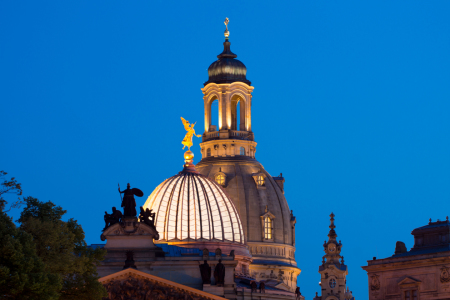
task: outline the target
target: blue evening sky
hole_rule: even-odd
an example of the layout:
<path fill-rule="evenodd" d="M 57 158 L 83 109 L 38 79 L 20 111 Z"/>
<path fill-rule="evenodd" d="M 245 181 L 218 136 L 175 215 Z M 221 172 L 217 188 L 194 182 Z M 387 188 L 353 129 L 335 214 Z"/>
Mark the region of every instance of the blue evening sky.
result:
<path fill-rule="evenodd" d="M 207 69 L 223 48 L 224 17 L 229 17 L 231 49 L 248 68 L 247 77 L 255 87 L 252 110 L 252 124 L 258 146 L 256 157 L 274 177 L 282 172 L 286 179 L 285 194 L 296 217 L 297 262 L 302 271 L 298 282 L 303 294 L 310 299 L 320 290 L 318 269 L 324 253 L 322 245 L 327 236 L 331 210 L 336 214 L 336 229 L 349 270 L 347 283 L 358 299 L 368 299 L 367 274 L 361 269 L 371 257 L 385 258 L 393 254 L 396 240 L 404 241 L 409 249 L 414 245 L 410 230 L 449 215 L 450 177 L 450 1 L 442 1 L 155 1 L 5 1 L 0 2 L 0 92 L 2 129 L 0 153 L 2 169 L 23 183 L 24 194 L 60 205 L 84 227 L 87 243 L 100 243 L 104 211 L 120 205 L 117 182 L 124 188 L 128 182 L 144 191 L 146 197 L 137 199 L 140 206 L 159 183 L 181 170 L 183 161 L 182 139 L 185 133 L 179 116 L 198 122 L 197 131 L 203 133 L 203 101 L 200 89 L 207 80 Z M 198 138 L 193 148 L 196 163 L 200 158 Z M 17 217 L 20 209 L 11 214 Z"/>

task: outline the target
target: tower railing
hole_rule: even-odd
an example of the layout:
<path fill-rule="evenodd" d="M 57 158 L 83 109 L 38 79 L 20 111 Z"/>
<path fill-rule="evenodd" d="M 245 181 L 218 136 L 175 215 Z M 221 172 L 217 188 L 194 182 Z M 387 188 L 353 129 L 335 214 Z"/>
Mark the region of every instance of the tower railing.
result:
<path fill-rule="evenodd" d="M 254 141 L 254 136 L 253 132 L 243 131 L 232 130 L 228 130 L 229 135 L 228 139 L 232 139 L 247 140 Z M 219 133 L 219 131 L 210 131 L 212 132 L 207 132 L 203 133 L 202 138 L 203 142 L 211 140 L 219 139 L 220 138 Z"/>
<path fill-rule="evenodd" d="M 253 141 L 254 137 L 253 133 L 252 132 L 244 131 L 229 130 L 230 138 L 246 140 L 250 140 Z"/>
<path fill-rule="evenodd" d="M 202 137 L 202 141 L 204 142 L 210 140 L 218 139 L 219 137 L 219 133 L 218 131 L 214 131 L 212 132 L 207 132 L 203 133 Z"/>

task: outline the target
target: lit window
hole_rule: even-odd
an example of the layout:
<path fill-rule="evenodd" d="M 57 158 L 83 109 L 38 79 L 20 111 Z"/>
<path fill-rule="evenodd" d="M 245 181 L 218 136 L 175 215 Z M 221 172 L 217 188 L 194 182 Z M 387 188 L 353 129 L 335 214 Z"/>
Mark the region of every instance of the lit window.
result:
<path fill-rule="evenodd" d="M 240 147 L 240 155 L 245 155 L 245 148 L 244 147 Z"/>
<path fill-rule="evenodd" d="M 330 279 L 329 284 L 331 288 L 335 288 L 336 286 L 336 280 L 334 279 Z"/>
<path fill-rule="evenodd" d="M 262 175 L 258 175 L 256 180 L 258 185 L 259 186 L 263 186 L 264 184 L 264 177 Z"/>
<path fill-rule="evenodd" d="M 205 156 L 210 157 L 211 155 L 211 150 L 209 147 L 207 150 L 207 155 Z"/>
<path fill-rule="evenodd" d="M 216 175 L 216 182 L 220 185 L 224 185 L 225 183 L 225 178 L 224 174 L 220 174 Z"/>
<path fill-rule="evenodd" d="M 265 239 L 272 239 L 272 221 L 270 217 L 266 216 L 264 219 L 264 235 Z"/>

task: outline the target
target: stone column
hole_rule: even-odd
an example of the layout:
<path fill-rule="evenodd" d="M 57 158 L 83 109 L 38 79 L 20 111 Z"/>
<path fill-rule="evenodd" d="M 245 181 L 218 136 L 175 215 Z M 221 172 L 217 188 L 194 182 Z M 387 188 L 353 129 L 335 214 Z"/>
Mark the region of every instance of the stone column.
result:
<path fill-rule="evenodd" d="M 211 122 L 211 102 L 207 99 L 209 98 L 205 96 L 204 99 L 204 113 L 205 123 L 204 121 L 205 127 L 205 132 L 209 132 L 209 130 Z"/>
<path fill-rule="evenodd" d="M 245 131 L 246 131 L 246 111 L 247 100 L 245 99 L 240 99 L 240 121 L 239 119 L 240 124 L 238 129 L 236 130 Z"/>
<path fill-rule="evenodd" d="M 226 100 L 227 96 L 225 91 L 224 91 L 220 94 L 219 105 L 219 129 L 217 130 L 222 130 L 227 129 L 226 116 Z"/>
<path fill-rule="evenodd" d="M 246 128 L 247 131 L 251 131 L 251 106 L 252 96 L 251 94 L 247 94 L 246 105 L 246 110 L 245 114 L 246 118 L 245 124 Z"/>

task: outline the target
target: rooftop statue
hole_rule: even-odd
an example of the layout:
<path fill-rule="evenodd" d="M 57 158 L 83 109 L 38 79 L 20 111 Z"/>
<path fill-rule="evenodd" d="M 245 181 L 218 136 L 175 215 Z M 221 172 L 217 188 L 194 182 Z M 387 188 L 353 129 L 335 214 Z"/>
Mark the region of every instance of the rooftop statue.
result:
<path fill-rule="evenodd" d="M 120 191 L 120 185 L 118 189 L 120 194 L 124 194 L 121 206 L 125 209 L 124 210 L 123 216 L 126 217 L 136 217 L 137 214 L 136 209 L 136 202 L 134 196 L 142 197 L 143 196 L 143 192 L 139 189 L 135 188 L 131 189 L 129 182 L 127 185 L 127 189 Z"/>
<path fill-rule="evenodd" d="M 214 276 L 216 281 L 216 285 L 221 286 L 225 285 L 224 284 L 225 274 L 225 267 L 221 262 L 221 260 L 219 260 L 219 262 L 216 266 L 214 272 Z"/>
<path fill-rule="evenodd" d="M 203 283 L 204 284 L 211 284 L 211 268 L 207 262 L 208 261 L 204 260 L 204 264 L 199 265 L 201 275 Z"/>
<path fill-rule="evenodd" d="M 105 227 L 103 230 L 103 231 L 107 229 L 108 227 L 117 223 L 120 223 L 122 218 L 122 212 L 116 209 L 116 207 L 112 207 L 113 212 L 112 214 L 108 214 L 105 210 L 104 221 L 105 219 Z"/>
<path fill-rule="evenodd" d="M 259 285 L 260 290 L 260 293 L 265 293 L 265 283 L 264 282 L 260 282 L 260 287 Z"/>
<path fill-rule="evenodd" d="M 126 251 L 126 259 L 125 264 L 123 268 L 123 269 L 132 268 L 137 269 L 137 268 L 135 264 L 134 257 L 134 252 L 129 250 L 130 251 Z"/>
<path fill-rule="evenodd" d="M 189 122 L 182 117 L 181 118 L 181 119 L 185 128 L 185 129 L 187 132 L 182 142 L 183 146 L 183 150 L 186 146 L 188 147 L 188 151 L 190 151 L 190 147 L 193 145 L 192 140 L 193 135 L 195 135 L 197 137 L 201 137 L 201 135 L 196 135 L 195 132 L 194 127 L 196 123 L 196 122 L 191 125 Z"/>
<path fill-rule="evenodd" d="M 153 228 L 156 230 L 154 222 L 156 213 L 152 212 L 154 210 L 152 209 L 146 208 L 145 211 L 141 205 L 140 210 L 139 221 L 144 223 Z"/>

